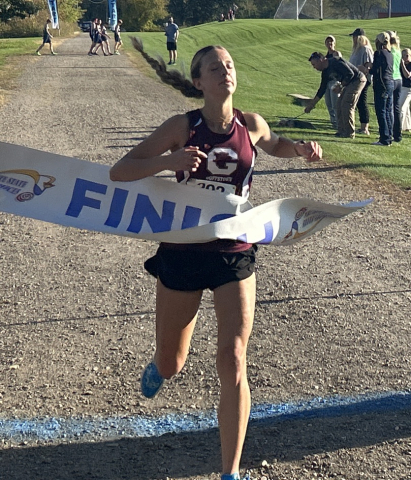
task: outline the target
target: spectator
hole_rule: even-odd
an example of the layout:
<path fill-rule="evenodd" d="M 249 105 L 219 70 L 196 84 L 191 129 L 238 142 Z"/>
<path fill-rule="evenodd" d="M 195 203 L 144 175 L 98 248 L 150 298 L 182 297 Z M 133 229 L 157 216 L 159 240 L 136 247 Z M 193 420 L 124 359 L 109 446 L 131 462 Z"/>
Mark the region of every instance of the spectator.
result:
<path fill-rule="evenodd" d="M 335 136 L 343 138 L 355 138 L 355 109 L 360 94 L 366 82 L 365 75 L 357 69 L 358 68 L 346 61 L 341 57 L 335 57 L 327 58 L 322 54 L 318 52 L 314 52 L 309 59 L 312 65 L 316 70 L 321 71 L 321 83 L 316 95 L 311 101 L 305 109 L 305 113 L 310 113 L 317 103 L 324 95 L 326 91 L 328 82 L 332 80 L 336 83 L 333 90 L 340 95 L 337 101 L 337 131 Z"/>
<path fill-rule="evenodd" d="M 166 27 L 165 34 L 167 38 L 167 49 L 169 53 L 169 61 L 168 65 L 175 64 L 177 59 L 177 40 L 179 36 L 179 30 L 178 26 L 174 22 L 173 17 L 170 17 L 168 23 Z"/>
<path fill-rule="evenodd" d="M 367 100 L 367 93 L 372 81 L 372 77 L 369 72 L 373 62 L 373 50 L 369 39 L 365 36 L 365 32 L 361 29 L 358 29 L 352 33 L 353 47 L 349 62 L 356 66 L 361 72 L 365 74 L 367 80 L 358 100 L 357 105 L 361 126 L 357 133 L 369 135 L 369 123 L 370 115 Z"/>
<path fill-rule="evenodd" d="M 407 48 L 402 50 L 402 62 L 401 66 L 402 84 L 401 94 L 399 102 L 400 106 L 401 114 L 401 127 L 402 131 L 411 131 L 411 113 L 410 109 L 411 97 L 411 49 Z"/>
<path fill-rule="evenodd" d="M 392 74 L 394 83 L 393 94 L 393 141 L 398 142 L 402 141 L 401 124 L 401 113 L 400 100 L 402 83 L 401 68 L 402 55 L 400 48 L 400 40 L 395 31 L 389 31 L 386 33 L 390 36 L 391 52 L 393 59 L 393 74 Z"/>
<path fill-rule="evenodd" d="M 218 21 L 220 22 L 224 22 L 226 20 L 224 15 L 222 12 Z"/>
<path fill-rule="evenodd" d="M 374 103 L 379 126 L 379 140 L 372 145 L 381 146 L 391 146 L 393 137 L 393 94 L 394 84 L 392 72 L 393 72 L 393 58 L 391 51 L 390 36 L 385 32 L 381 32 L 377 37 L 375 42 L 376 46 L 376 50 L 374 53 L 374 58 L 373 65 L 369 72 L 373 75 Z"/>
<path fill-rule="evenodd" d="M 335 80 L 330 80 L 327 85 L 326 91 L 324 95 L 324 99 L 329 113 L 331 123 L 334 129 L 337 130 L 337 123 L 336 108 L 337 102 L 339 95 L 333 89 L 335 85 Z M 339 57 L 343 56 L 340 52 L 335 49 L 336 45 L 336 40 L 334 36 L 330 35 L 325 38 L 325 46 L 327 47 L 327 51 L 326 58 Z"/>
<path fill-rule="evenodd" d="M 232 9 L 232 18 L 234 21 L 237 12 L 239 8 L 236 4 L 233 4 Z"/>

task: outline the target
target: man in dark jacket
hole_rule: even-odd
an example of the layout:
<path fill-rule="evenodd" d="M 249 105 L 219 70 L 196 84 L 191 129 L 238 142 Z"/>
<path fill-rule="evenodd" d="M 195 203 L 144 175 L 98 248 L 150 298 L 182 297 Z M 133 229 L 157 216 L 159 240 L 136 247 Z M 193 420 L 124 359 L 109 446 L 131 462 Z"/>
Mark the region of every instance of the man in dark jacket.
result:
<path fill-rule="evenodd" d="M 304 110 L 308 114 L 325 94 L 328 82 L 335 81 L 334 91 L 339 94 L 336 107 L 337 111 L 337 131 L 336 136 L 346 138 L 355 138 L 355 110 L 360 94 L 366 83 L 366 77 L 357 67 L 340 57 L 327 58 L 319 52 L 314 52 L 309 59 L 310 62 L 315 69 L 321 72 L 321 84 L 315 96 Z"/>

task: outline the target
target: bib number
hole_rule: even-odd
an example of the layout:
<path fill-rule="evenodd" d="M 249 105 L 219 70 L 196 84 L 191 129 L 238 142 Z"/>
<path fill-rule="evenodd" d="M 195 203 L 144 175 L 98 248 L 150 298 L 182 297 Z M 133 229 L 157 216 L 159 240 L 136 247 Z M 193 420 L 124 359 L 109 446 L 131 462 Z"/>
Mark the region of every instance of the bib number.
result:
<path fill-rule="evenodd" d="M 187 180 L 186 184 L 193 187 L 202 188 L 209 191 L 213 192 L 217 192 L 225 194 L 235 194 L 235 185 L 227 184 L 205 180 L 200 180 L 191 178 Z"/>

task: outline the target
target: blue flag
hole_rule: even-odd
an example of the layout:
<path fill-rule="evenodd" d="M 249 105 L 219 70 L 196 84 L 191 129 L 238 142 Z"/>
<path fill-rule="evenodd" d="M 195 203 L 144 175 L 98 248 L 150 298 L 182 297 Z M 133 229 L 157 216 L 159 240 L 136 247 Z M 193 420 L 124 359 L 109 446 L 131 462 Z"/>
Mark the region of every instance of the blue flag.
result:
<path fill-rule="evenodd" d="M 55 29 L 59 29 L 58 11 L 57 8 L 57 0 L 48 0 L 48 5 L 49 7 L 52 24 L 52 28 Z"/>
<path fill-rule="evenodd" d="M 108 0 L 109 16 L 109 24 L 111 29 L 114 30 L 115 27 L 117 23 L 117 9 L 116 0 Z"/>

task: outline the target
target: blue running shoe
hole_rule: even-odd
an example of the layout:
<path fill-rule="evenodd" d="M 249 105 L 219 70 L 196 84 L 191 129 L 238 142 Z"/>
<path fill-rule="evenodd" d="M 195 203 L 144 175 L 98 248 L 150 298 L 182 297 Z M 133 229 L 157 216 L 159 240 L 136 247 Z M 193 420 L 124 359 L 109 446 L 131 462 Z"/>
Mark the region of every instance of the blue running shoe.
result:
<path fill-rule="evenodd" d="M 240 477 L 239 473 L 234 473 L 232 474 L 224 474 L 221 476 L 221 480 L 240 480 Z M 251 480 L 249 474 L 247 473 L 241 480 Z"/>
<path fill-rule="evenodd" d="M 164 378 L 160 374 L 154 362 L 150 362 L 146 367 L 143 373 L 141 380 L 141 388 L 143 395 L 147 398 L 153 398 L 157 394 L 164 382 Z"/>

